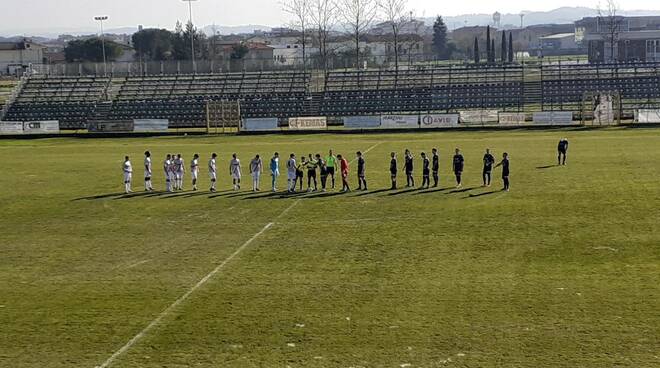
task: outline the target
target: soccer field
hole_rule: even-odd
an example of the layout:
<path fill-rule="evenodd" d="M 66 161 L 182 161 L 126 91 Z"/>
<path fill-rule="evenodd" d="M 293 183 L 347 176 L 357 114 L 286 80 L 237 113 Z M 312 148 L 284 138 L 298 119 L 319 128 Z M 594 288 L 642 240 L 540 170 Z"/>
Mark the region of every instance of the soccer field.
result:
<path fill-rule="evenodd" d="M 0 201 L 2 213 L 0 240 L 0 367 L 470 367 L 659 367 L 660 359 L 660 129 L 609 129 L 597 130 L 497 131 L 347 135 L 343 134 L 93 139 L 0 140 L 4 171 Z M 232 192 L 227 166 L 232 152 L 237 152 L 245 170 L 253 154 L 260 153 L 266 164 L 274 151 L 287 155 L 326 154 L 329 148 L 354 160 L 356 150 L 365 152 L 370 192 L 295 194 L 252 193 L 247 175 L 241 192 Z M 156 190 L 165 188 L 161 166 L 165 153 L 182 153 L 188 163 L 193 153 L 201 154 L 201 192 L 162 193 L 123 195 L 121 163 L 129 154 L 135 171 L 133 189 L 142 191 L 142 152 L 148 149 L 153 153 Z M 404 149 L 410 148 L 416 156 L 416 181 L 421 184 L 420 153 L 435 147 L 440 150 L 440 190 L 389 190 L 389 152 L 396 151 L 402 165 Z M 498 162 L 504 150 L 511 156 L 511 192 L 501 192 L 500 168 L 495 171 L 493 188 L 480 188 L 483 149 L 491 148 Z M 456 191 L 450 171 L 454 147 L 461 147 L 466 161 L 463 189 Z M 218 152 L 219 193 L 209 194 L 206 164 L 211 152 Z M 568 166 L 556 167 L 556 142 L 565 135 L 570 141 Z M 357 185 L 355 162 L 351 164 L 351 185 Z M 285 176 L 281 176 L 278 187 L 285 188 Z"/>

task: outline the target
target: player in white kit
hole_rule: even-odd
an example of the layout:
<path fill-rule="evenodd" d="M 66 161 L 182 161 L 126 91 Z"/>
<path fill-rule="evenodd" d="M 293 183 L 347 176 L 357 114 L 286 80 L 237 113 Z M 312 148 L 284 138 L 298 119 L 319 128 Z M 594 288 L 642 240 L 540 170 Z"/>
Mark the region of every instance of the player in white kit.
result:
<path fill-rule="evenodd" d="M 288 185 L 287 188 L 287 192 L 291 193 L 295 192 L 296 183 L 297 175 L 297 164 L 295 158 L 295 154 L 292 153 L 287 163 L 287 181 Z"/>
<path fill-rule="evenodd" d="M 193 192 L 198 190 L 197 186 L 197 182 L 199 171 L 199 156 L 198 154 L 194 154 L 193 159 L 191 162 L 191 166 L 190 167 L 191 171 L 192 183 L 192 188 Z"/>
<path fill-rule="evenodd" d="M 143 154 L 145 155 L 144 164 L 144 173 L 145 187 L 145 191 L 153 191 L 152 180 L 152 168 L 151 155 L 149 151 L 147 151 Z"/>
<path fill-rule="evenodd" d="M 126 194 L 131 193 L 132 193 L 131 187 L 132 177 L 132 165 L 129 159 L 129 156 L 125 156 L 125 160 L 123 164 L 123 180 Z"/>
<path fill-rule="evenodd" d="M 176 180 L 176 162 L 175 164 L 176 158 L 176 154 L 172 154 L 169 156 L 171 156 L 169 168 L 169 175 L 171 191 L 175 191 L 177 189 Z"/>
<path fill-rule="evenodd" d="M 252 175 L 253 183 L 253 192 L 259 191 L 260 181 L 260 177 L 263 171 L 263 164 L 262 160 L 258 154 L 254 158 L 250 163 L 250 174 Z"/>
<path fill-rule="evenodd" d="M 233 184 L 233 190 L 239 190 L 240 188 L 241 176 L 241 168 L 240 161 L 237 157 L 236 153 L 234 153 L 233 155 L 232 153 L 232 158 L 230 161 L 229 169 Z"/>
<path fill-rule="evenodd" d="M 217 173 L 217 169 L 216 162 L 217 154 L 213 153 L 208 163 L 209 175 L 211 182 L 210 192 L 216 192 Z"/>
<path fill-rule="evenodd" d="M 171 193 L 172 189 L 172 183 L 170 179 L 171 154 L 167 154 L 166 158 L 163 163 L 163 168 L 165 176 L 166 184 L 166 191 Z"/>
<path fill-rule="evenodd" d="M 183 185 L 185 170 L 185 161 L 182 156 L 181 154 L 177 154 L 177 158 L 175 161 L 175 174 L 177 186 L 177 190 L 183 190 Z"/>

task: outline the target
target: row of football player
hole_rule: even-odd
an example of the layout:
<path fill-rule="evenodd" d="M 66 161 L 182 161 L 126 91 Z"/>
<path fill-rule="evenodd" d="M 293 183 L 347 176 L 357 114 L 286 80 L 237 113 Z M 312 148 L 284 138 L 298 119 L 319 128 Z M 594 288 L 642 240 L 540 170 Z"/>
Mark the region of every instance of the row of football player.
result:
<path fill-rule="evenodd" d="M 295 192 L 298 185 L 303 191 L 304 173 L 307 172 L 307 191 L 318 191 L 317 170 L 320 175 L 321 191 L 326 191 L 327 179 L 331 178 L 331 189 L 335 189 L 335 168 L 339 171 L 342 181 L 342 192 L 350 191 L 349 177 L 350 163 L 341 155 L 335 156 L 330 149 L 328 156 L 322 159 L 320 154 L 304 156 L 298 161 L 295 154 L 291 154 L 286 162 L 287 176 L 287 192 Z M 186 166 L 182 155 L 168 154 L 163 162 L 163 169 L 166 181 L 166 190 L 170 192 L 182 190 Z M 510 174 L 508 153 L 504 153 L 501 161 L 497 165 L 488 148 L 483 158 L 483 186 L 490 186 L 493 168 L 502 166 L 503 190 L 509 191 L 509 178 Z M 433 187 L 437 187 L 439 179 L 439 159 L 438 150 L 434 148 L 430 158 L 423 152 L 421 153 L 422 165 L 422 188 L 430 188 L 431 173 L 433 178 Z M 252 191 L 260 191 L 261 176 L 263 172 L 263 160 L 257 155 L 249 162 L 249 171 L 252 178 Z M 233 154 L 229 164 L 229 174 L 232 179 L 234 191 L 240 189 L 242 174 L 242 167 L 237 155 Z M 368 190 L 366 175 L 366 160 L 361 152 L 356 152 L 357 168 L 358 190 Z M 410 150 L 405 150 L 403 170 L 406 176 L 406 187 L 414 187 L 414 157 Z M 457 149 L 452 159 L 452 168 L 455 175 L 457 188 L 461 188 L 464 159 L 459 149 Z M 144 165 L 145 191 L 153 191 L 151 154 L 148 150 L 145 154 Z M 272 191 L 277 191 L 277 180 L 280 175 L 279 164 L 279 153 L 276 152 L 270 160 L 271 187 Z M 133 167 L 128 156 L 126 156 L 123 166 L 125 192 L 131 193 Z M 208 163 L 208 170 L 211 183 L 210 191 L 215 193 L 217 178 L 217 154 L 213 153 Z M 389 170 L 391 178 L 391 189 L 397 189 L 398 163 L 396 153 L 392 151 Z M 199 155 L 195 154 L 190 164 L 190 173 L 192 177 L 192 189 L 196 192 L 199 173 Z"/>

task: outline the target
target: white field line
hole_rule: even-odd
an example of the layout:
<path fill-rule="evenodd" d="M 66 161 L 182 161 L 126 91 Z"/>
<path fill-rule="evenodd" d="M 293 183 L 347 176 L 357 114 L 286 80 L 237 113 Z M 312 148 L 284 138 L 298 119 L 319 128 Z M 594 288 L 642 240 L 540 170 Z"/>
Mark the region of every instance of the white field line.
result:
<path fill-rule="evenodd" d="M 361 153 L 364 154 L 365 154 L 369 152 L 382 143 L 384 142 L 378 142 L 363 152 Z M 350 164 L 354 163 L 357 159 L 357 157 L 355 158 L 348 163 Z"/>
<path fill-rule="evenodd" d="M 127 266 L 123 269 L 130 269 L 138 266 L 151 261 L 152 260 L 148 259 L 146 260 L 140 261 Z"/>
<path fill-rule="evenodd" d="M 175 310 L 179 305 L 185 301 L 198 289 L 206 283 L 219 272 L 234 258 L 239 254 L 255 240 L 273 226 L 275 221 L 285 214 L 297 204 L 300 200 L 297 200 L 288 207 L 271 222 L 267 224 L 258 232 L 239 247 L 230 255 L 180 297 L 176 300 L 164 310 L 141 331 L 132 338 L 123 346 L 96 368 L 108 368 L 117 358 L 125 353 L 144 337 L 148 332 L 158 325 L 161 321 Z"/>

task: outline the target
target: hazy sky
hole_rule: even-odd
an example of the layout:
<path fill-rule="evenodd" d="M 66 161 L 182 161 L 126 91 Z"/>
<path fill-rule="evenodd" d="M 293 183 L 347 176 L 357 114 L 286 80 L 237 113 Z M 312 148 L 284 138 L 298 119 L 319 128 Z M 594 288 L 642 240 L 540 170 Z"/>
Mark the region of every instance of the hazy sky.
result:
<path fill-rule="evenodd" d="M 0 0 L 0 31 L 4 33 L 13 31 L 17 33 L 27 30 L 68 29 L 97 29 L 92 19 L 94 15 L 108 15 L 107 28 L 142 25 L 172 28 L 177 19 L 188 20 L 188 5 L 181 0 L 22 0 L 18 1 Z M 286 15 L 282 13 L 279 0 L 197 0 L 194 4 L 194 19 L 196 24 L 206 25 L 211 24 L 234 25 L 257 24 L 276 26 L 284 24 L 287 20 Z M 503 1 L 483 0 L 444 1 L 440 0 L 409 0 L 409 8 L 414 9 L 417 15 L 433 16 L 437 14 L 446 15 L 455 15 L 468 13 L 517 12 L 524 10 L 549 10 L 563 6 L 576 6 L 597 7 L 598 0 L 557 0 L 549 1 L 509 0 Z M 660 0 L 626 0 L 621 8 L 628 10 L 660 10 Z"/>

